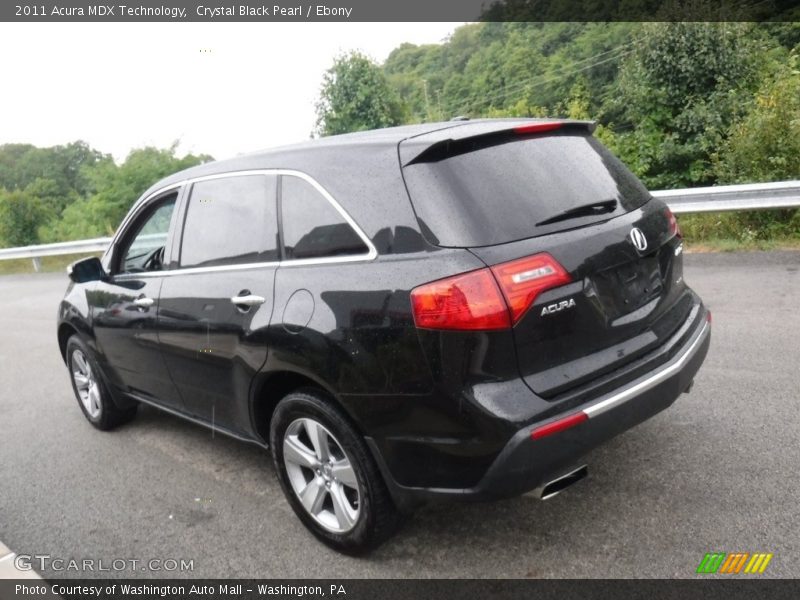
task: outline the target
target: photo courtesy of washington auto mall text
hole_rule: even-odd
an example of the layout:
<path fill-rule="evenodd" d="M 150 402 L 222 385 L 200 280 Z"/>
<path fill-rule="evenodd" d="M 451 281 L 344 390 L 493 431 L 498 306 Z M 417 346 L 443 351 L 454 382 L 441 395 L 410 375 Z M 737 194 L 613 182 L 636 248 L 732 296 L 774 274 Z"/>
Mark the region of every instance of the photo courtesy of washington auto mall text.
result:
<path fill-rule="evenodd" d="M 21 598 L 49 598 L 66 597 L 78 599 L 93 598 L 135 597 L 140 598 L 250 598 L 271 597 L 318 598 L 325 597 L 334 598 L 347 596 L 346 586 L 342 584 L 313 585 L 260 583 L 256 584 L 232 583 L 188 583 L 174 582 L 162 584 L 132 583 L 101 583 L 83 584 L 61 583 L 37 583 L 15 583 L 14 588 L 15 596 Z"/>

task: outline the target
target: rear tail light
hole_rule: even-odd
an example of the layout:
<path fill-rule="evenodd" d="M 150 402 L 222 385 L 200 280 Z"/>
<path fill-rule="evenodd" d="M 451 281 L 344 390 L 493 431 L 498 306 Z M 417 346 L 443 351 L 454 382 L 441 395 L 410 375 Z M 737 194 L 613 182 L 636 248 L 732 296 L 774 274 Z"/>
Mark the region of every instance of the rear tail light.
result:
<path fill-rule="evenodd" d="M 682 237 L 682 235 L 677 219 L 672 211 L 668 207 L 665 210 L 665 215 L 668 221 L 669 239 L 675 236 Z"/>
<path fill-rule="evenodd" d="M 502 295 L 493 276 L 487 268 L 465 274 L 429 283 L 414 289 L 411 293 L 412 306 L 415 324 L 418 328 L 460 330 L 497 330 L 510 328 L 509 312 Z"/>
<path fill-rule="evenodd" d="M 570 282 L 571 278 L 561 265 L 546 252 L 426 284 L 411 291 L 412 310 L 417 328 L 455 330 L 497 330 L 508 329 L 519 321 L 541 292 Z"/>
<path fill-rule="evenodd" d="M 516 324 L 530 307 L 541 292 L 571 282 L 571 278 L 561 265 L 548 253 L 542 253 L 536 255 L 497 265 L 491 268 L 508 303 L 512 319 L 512 324 Z"/>

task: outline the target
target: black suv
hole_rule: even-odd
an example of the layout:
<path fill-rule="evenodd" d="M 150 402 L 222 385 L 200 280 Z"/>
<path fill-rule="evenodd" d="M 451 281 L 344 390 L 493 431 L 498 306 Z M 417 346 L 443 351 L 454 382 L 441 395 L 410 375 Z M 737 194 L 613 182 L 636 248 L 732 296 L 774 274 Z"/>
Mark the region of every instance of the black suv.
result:
<path fill-rule="evenodd" d="M 429 499 L 492 499 L 534 490 L 548 498 L 586 474 L 579 460 L 588 450 L 663 410 L 689 389 L 710 345 L 710 314 L 682 278 L 682 238 L 674 214 L 592 136 L 592 123 L 560 120 L 485 120 L 418 125 L 339 136 L 195 167 L 157 182 L 131 209 L 102 259 L 88 258 L 70 266 L 71 283 L 59 309 L 58 340 L 82 411 L 96 428 L 109 429 L 132 418 L 142 402 L 272 450 L 276 472 L 289 503 L 308 529 L 331 546 L 351 553 L 373 546 L 393 532 L 400 514 Z"/>

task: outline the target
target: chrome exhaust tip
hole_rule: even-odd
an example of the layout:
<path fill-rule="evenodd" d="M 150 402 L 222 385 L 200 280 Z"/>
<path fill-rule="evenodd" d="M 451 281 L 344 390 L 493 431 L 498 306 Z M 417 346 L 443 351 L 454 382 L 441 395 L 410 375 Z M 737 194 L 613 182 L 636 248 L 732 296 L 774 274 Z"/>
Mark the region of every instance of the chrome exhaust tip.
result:
<path fill-rule="evenodd" d="M 583 465 L 550 481 L 535 489 L 534 492 L 541 500 L 546 500 L 557 495 L 562 491 L 584 478 L 588 475 L 588 466 Z"/>

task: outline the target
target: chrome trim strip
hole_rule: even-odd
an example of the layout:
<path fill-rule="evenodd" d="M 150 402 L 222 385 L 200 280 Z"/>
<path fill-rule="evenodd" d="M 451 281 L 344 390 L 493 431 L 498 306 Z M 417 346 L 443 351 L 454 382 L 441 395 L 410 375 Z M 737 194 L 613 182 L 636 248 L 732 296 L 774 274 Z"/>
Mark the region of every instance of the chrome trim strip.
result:
<path fill-rule="evenodd" d="M 122 273 L 114 276 L 114 280 L 128 280 L 155 277 L 167 277 L 180 275 L 199 274 L 212 272 L 245 270 L 269 267 L 279 267 L 284 268 L 310 265 L 367 262 L 375 259 L 364 255 L 341 257 L 332 257 L 316 259 L 302 259 L 283 261 L 277 261 L 257 263 L 246 263 L 234 265 L 224 265 L 205 267 L 194 267 L 161 271 L 129 273 Z"/>
<path fill-rule="evenodd" d="M 687 361 L 693 357 L 699 346 L 705 339 L 710 329 L 707 321 L 695 340 L 684 353 L 665 368 L 646 379 L 632 386 L 582 410 L 590 419 L 610 410 L 657 385 L 671 376 L 681 369 Z"/>
<path fill-rule="evenodd" d="M 259 175 L 281 175 L 299 177 L 313 186 L 334 208 L 354 230 L 369 250 L 366 254 L 336 257 L 301 259 L 205 267 L 192 267 L 162 271 L 125 274 L 115 276 L 123 279 L 137 279 L 142 277 L 165 276 L 233 270 L 238 270 L 277 266 L 285 267 L 371 261 L 378 257 L 377 249 L 357 223 L 326 189 L 308 174 L 292 169 L 254 169 L 256 170 L 234 171 L 190 178 L 165 186 L 138 200 L 115 233 L 109 245 L 109 249 L 115 245 L 120 234 L 127 226 L 132 217 L 137 213 L 140 207 L 152 199 L 170 190 L 190 185 L 196 182 L 233 177 Z"/>
<path fill-rule="evenodd" d="M 282 264 L 277 261 L 272 262 L 254 263 L 247 263 L 235 265 L 225 265 L 206 267 L 197 267 L 160 271 L 129 273 L 122 273 L 114 276 L 114 279 L 122 281 L 126 280 L 156 277 L 166 277 L 180 275 L 198 274 L 203 273 L 225 271 L 232 271 L 254 269 L 266 267 L 275 267 Z"/>

